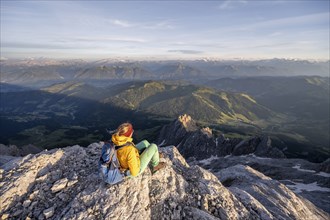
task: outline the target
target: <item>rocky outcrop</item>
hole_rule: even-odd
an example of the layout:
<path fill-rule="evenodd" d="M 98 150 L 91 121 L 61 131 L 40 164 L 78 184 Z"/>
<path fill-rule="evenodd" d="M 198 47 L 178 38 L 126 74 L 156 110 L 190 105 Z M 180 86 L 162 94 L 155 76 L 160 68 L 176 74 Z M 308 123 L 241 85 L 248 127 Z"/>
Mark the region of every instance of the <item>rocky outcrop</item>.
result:
<path fill-rule="evenodd" d="M 300 198 L 285 186 L 274 180 L 253 169 L 248 166 L 241 165 L 238 165 L 221 170 L 218 174 L 219 178 L 238 199 L 248 208 L 251 213 L 257 213 L 265 219 L 320 219 L 324 217 L 324 213 L 319 210 L 311 208 L 315 206 L 312 203 L 305 199 Z"/>
<path fill-rule="evenodd" d="M 326 163 L 314 163 L 301 159 L 264 158 L 253 155 L 242 155 L 240 156 L 212 157 L 204 160 L 191 162 L 190 164 L 198 165 L 210 171 L 220 178 L 221 177 L 220 173 L 223 169 L 239 165 L 249 166 L 258 171 L 270 177 L 275 180 L 278 180 L 299 195 L 309 200 L 315 205 L 330 214 L 330 202 L 328 198 L 330 197 L 330 173 L 322 171 L 322 169 Z"/>
<path fill-rule="evenodd" d="M 189 219 L 214 219 L 218 216 L 227 216 L 233 219 L 237 219 L 244 216 L 249 217 L 249 213 L 245 208 L 218 180 L 215 176 L 197 166 L 190 168 L 175 148 L 171 147 L 162 149 L 166 156 L 167 167 L 152 176 L 148 169 L 141 177 L 124 180 L 125 182 L 115 186 L 106 185 L 98 178 L 97 169 L 97 160 L 102 144 L 93 144 L 86 149 L 76 146 L 45 152 L 34 156 L 30 155 L 21 163 L 2 172 L 0 189 L 2 209 L 0 213 L 4 219 L 9 218 L 64 219 L 176 219 L 184 218 Z M 216 212 L 214 207 L 207 205 L 212 201 L 227 201 L 231 204 L 224 203 Z M 213 214 L 207 210 L 214 209 Z"/>
<path fill-rule="evenodd" d="M 29 154 L 35 154 L 40 152 L 44 149 L 35 146 L 33 145 L 25 145 L 21 147 L 17 147 L 16 145 L 6 145 L 0 144 L 0 165 L 1 165 L 8 162 L 10 160 L 14 159 L 14 157 L 18 157 L 25 156 Z"/>
<path fill-rule="evenodd" d="M 163 144 L 179 146 L 181 142 L 187 139 L 187 134 L 193 133 L 197 131 L 198 127 L 195 121 L 191 119 L 192 118 L 188 115 L 182 115 L 178 117 L 178 119 L 169 124 L 164 126 L 161 130 L 158 140 L 159 143 L 163 143 Z"/>
<path fill-rule="evenodd" d="M 253 193 L 242 188 L 240 192 L 235 192 L 231 189 L 233 184 L 228 189 L 211 173 L 198 166 L 189 166 L 175 147 L 166 147 L 161 149 L 165 156 L 162 160 L 168 165 L 152 176 L 148 168 L 140 177 L 126 179 L 123 183 L 114 186 L 106 185 L 98 176 L 97 163 L 102 143 L 96 143 L 84 148 L 76 146 L 42 152 L 35 155 L 28 155 L 19 162 L 11 164 L 6 164 L 5 169 L 1 169 L 0 191 L 1 195 L 1 213 L 2 219 L 276 219 L 277 215 L 271 205 L 256 201 L 267 191 L 267 195 L 274 204 L 288 202 L 288 195 L 295 200 L 290 200 L 289 207 L 279 206 L 278 210 L 285 219 L 290 219 L 294 216 L 300 219 L 327 219 L 329 216 L 293 193 L 283 185 L 266 177 L 261 177 L 274 185 L 262 185 L 259 178 L 249 182 L 251 188 L 263 186 L 264 191 L 257 191 Z M 242 166 L 237 174 L 229 172 L 223 175 L 228 179 L 239 179 L 238 175 L 244 174 L 245 170 L 247 174 L 257 172 L 250 168 Z M 267 186 L 283 188 L 281 192 L 273 190 Z M 244 194 L 249 199 L 242 199 Z"/>
<path fill-rule="evenodd" d="M 218 137 L 214 137 L 210 128 L 201 128 L 196 123 L 189 115 L 182 115 L 176 120 L 162 128 L 158 140 L 158 144 L 173 145 L 177 146 L 180 152 L 185 158 L 194 157 L 198 160 L 208 158 L 211 156 L 224 156 L 232 154 L 235 155 L 244 155 L 253 153 L 259 156 L 278 158 L 286 158 L 282 151 L 272 146 L 270 137 L 266 136 L 254 137 L 244 140 L 236 138 L 231 139 L 225 138 L 223 134 Z"/>

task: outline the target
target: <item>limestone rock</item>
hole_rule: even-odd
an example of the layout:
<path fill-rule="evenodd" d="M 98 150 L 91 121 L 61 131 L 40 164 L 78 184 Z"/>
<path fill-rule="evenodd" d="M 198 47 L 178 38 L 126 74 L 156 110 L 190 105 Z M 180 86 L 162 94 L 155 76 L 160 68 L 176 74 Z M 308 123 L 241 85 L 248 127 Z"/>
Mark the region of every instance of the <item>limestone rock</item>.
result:
<path fill-rule="evenodd" d="M 51 189 L 52 193 L 55 193 L 60 191 L 66 187 L 68 182 L 68 179 L 66 178 L 62 178 L 64 179 L 61 179 L 55 182 L 52 187 Z"/>
<path fill-rule="evenodd" d="M 323 171 L 320 172 L 324 166 L 325 163 L 314 163 L 301 159 L 287 159 L 258 157 L 253 154 L 249 155 L 234 156 L 218 157 L 212 157 L 205 160 L 190 162 L 191 165 L 195 164 L 201 166 L 219 176 L 219 173 L 222 169 L 231 167 L 239 164 L 243 165 L 247 165 L 260 172 L 270 177 L 275 180 L 278 180 L 287 186 L 296 193 L 312 202 L 316 206 L 329 213 L 330 213 L 330 202 L 328 198 L 330 197 L 330 188 L 329 186 L 330 174 Z M 226 181 L 224 186 L 227 186 L 230 181 Z M 305 190 L 299 190 L 302 186 Z"/>
<path fill-rule="evenodd" d="M 6 213 L 1 216 L 1 220 L 7 220 L 9 218 L 9 214 L 7 213 Z"/>
<path fill-rule="evenodd" d="M 23 203 L 23 207 L 27 208 L 28 207 L 30 206 L 31 202 L 31 200 L 25 200 Z"/>
<path fill-rule="evenodd" d="M 253 153 L 259 156 L 279 158 L 285 158 L 285 156 L 281 150 L 272 146 L 270 137 L 266 136 L 257 136 L 246 139 L 245 140 L 236 138 L 229 139 L 224 137 L 223 135 L 219 135 L 219 138 L 214 136 L 211 129 L 207 127 L 203 128 L 199 127 L 195 121 L 188 115 L 181 115 L 178 119 L 163 127 L 158 138 L 158 144 L 167 145 L 173 145 L 177 147 L 182 155 L 186 158 L 194 157 L 198 160 L 209 158 L 211 156 L 224 156 L 232 154 L 235 155 L 245 155 Z"/>
<path fill-rule="evenodd" d="M 53 216 L 54 214 L 55 208 L 53 207 L 50 208 L 45 210 L 44 209 L 43 213 L 46 219 L 47 219 Z"/>
<path fill-rule="evenodd" d="M 164 153 L 165 157 L 160 159 L 168 165 L 153 175 L 148 168 L 138 177 L 125 179 L 122 183 L 113 186 L 105 184 L 98 175 L 98 160 L 103 142 L 92 144 L 86 148 L 75 146 L 41 152 L 30 157 L 17 167 L 2 172 L 3 176 L 0 182 L 1 206 L 0 215 L 10 218 L 17 218 L 24 219 L 28 218 L 35 219 L 135 219 L 231 219 L 268 219 L 277 211 L 285 219 L 290 219 L 292 214 L 298 218 L 308 215 L 313 218 L 326 219 L 330 217 L 307 201 L 300 198 L 287 188 L 285 188 L 278 182 L 266 183 L 272 179 L 262 175 L 247 167 L 236 168 L 231 172 L 224 172 L 222 177 L 237 179 L 228 189 L 210 172 L 196 165 L 189 166 L 176 148 L 172 146 L 159 149 Z M 239 175 L 248 176 L 250 188 L 246 188 L 239 186 Z M 267 199 L 262 195 L 268 195 L 273 204 L 267 204 Z M 285 201 L 291 207 L 284 207 Z M 293 198 L 294 203 L 285 197 Z M 27 206 L 28 199 L 32 202 Z M 273 188 L 279 192 L 272 192 Z M 53 175 L 57 175 L 56 180 Z M 278 208 L 274 204 L 279 204 Z"/>
<path fill-rule="evenodd" d="M 318 209 L 312 208 L 314 205 L 307 200 L 300 197 L 295 194 L 283 184 L 264 175 L 248 166 L 239 165 L 238 165 L 221 170 L 218 174 L 220 179 L 223 183 L 227 182 L 227 186 L 229 186 L 229 190 L 249 209 L 257 212 L 265 219 L 284 219 L 288 218 L 299 219 L 325 219 L 330 216 Z"/>

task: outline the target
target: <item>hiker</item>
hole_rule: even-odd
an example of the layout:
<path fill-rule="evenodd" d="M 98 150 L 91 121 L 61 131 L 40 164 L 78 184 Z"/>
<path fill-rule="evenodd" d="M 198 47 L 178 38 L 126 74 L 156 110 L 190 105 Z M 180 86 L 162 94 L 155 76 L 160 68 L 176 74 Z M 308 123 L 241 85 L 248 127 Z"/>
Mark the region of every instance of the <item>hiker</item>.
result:
<path fill-rule="evenodd" d="M 152 173 L 154 173 L 165 166 L 165 162 L 159 162 L 159 155 L 158 148 L 156 144 L 151 144 L 146 140 L 142 141 L 136 145 L 134 145 L 132 137 L 134 131 L 132 124 L 128 123 L 124 123 L 120 125 L 112 136 L 111 141 L 116 146 L 117 152 L 117 157 L 120 164 L 121 170 L 127 170 L 124 171 L 126 176 L 132 176 L 134 177 L 142 173 L 148 165 L 150 163 Z"/>

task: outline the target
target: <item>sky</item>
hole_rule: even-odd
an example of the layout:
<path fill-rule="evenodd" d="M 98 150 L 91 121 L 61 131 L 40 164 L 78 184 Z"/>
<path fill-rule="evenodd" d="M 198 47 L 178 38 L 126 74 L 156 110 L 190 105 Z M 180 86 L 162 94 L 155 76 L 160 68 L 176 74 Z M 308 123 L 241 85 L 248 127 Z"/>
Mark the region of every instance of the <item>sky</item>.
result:
<path fill-rule="evenodd" d="M 329 0 L 235 0 L 213 1 L 52 1 L 29 1 L 1 0 L 1 59 L 41 57 L 67 59 L 68 58 L 97 59 L 123 57 L 142 59 L 197 59 L 202 58 L 225 59 L 266 59 L 277 58 L 329 60 Z"/>

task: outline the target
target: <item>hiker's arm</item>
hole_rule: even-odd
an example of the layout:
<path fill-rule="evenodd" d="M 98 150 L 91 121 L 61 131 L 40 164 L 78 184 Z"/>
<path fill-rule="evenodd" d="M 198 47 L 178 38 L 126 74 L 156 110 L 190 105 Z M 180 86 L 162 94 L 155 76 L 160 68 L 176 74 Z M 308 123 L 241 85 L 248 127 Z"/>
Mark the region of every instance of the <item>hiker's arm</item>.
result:
<path fill-rule="evenodd" d="M 134 150 L 133 150 L 129 152 L 128 157 L 128 165 L 130 172 L 131 175 L 133 176 L 137 176 L 139 172 L 140 169 L 139 164 L 138 158 Z"/>

